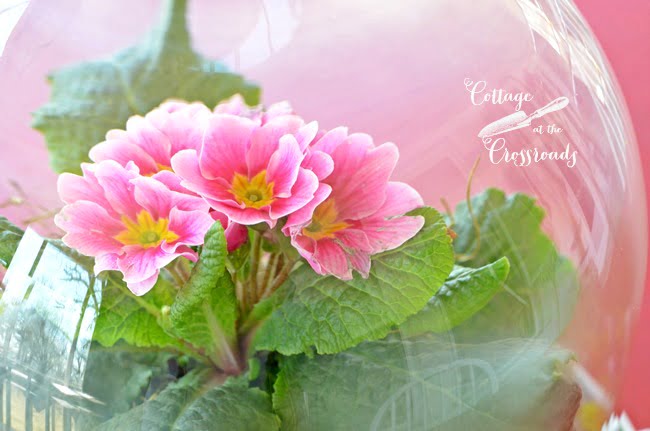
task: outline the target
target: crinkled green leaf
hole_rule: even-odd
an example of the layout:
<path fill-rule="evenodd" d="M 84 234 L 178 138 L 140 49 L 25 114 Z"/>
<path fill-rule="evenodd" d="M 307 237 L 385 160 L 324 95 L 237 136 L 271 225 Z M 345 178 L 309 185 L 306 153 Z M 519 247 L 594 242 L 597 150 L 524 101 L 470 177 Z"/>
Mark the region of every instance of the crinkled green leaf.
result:
<path fill-rule="evenodd" d="M 502 337 L 539 337 L 552 341 L 556 339 L 570 320 L 577 297 L 579 286 L 576 272 L 569 260 L 559 255 L 552 241 L 540 230 L 545 211 L 531 197 L 521 194 L 506 196 L 504 191 L 489 189 L 472 199 L 473 212 L 480 227 L 480 238 L 478 252 L 476 251 L 477 237 L 466 203 L 460 204 L 456 209 L 454 229 L 458 235 L 454 243 L 455 252 L 475 256 L 462 265 L 478 268 L 505 256 L 510 260 L 510 271 L 504 290 L 500 291 L 487 306 L 469 320 L 455 329 L 455 336 L 468 340 L 487 340 Z"/>
<path fill-rule="evenodd" d="M 154 431 L 199 431 L 203 430 L 220 431 L 274 431 L 280 428 L 279 418 L 272 412 L 270 396 L 258 389 L 248 387 L 247 379 L 243 377 L 228 379 L 222 386 L 214 386 L 206 372 L 188 374 L 178 382 L 170 385 L 155 398 L 124 414 L 120 415 L 98 427 L 97 431 L 131 430 Z"/>
<path fill-rule="evenodd" d="M 545 345 L 532 340 L 512 339 L 477 345 L 460 345 L 439 336 L 430 334 L 402 341 L 399 337 L 362 344 L 340 354 L 317 356 L 311 359 L 304 355 L 285 357 L 281 362 L 281 371 L 275 384 L 274 407 L 281 419 L 285 431 L 301 430 L 320 431 L 340 430 L 441 431 L 477 430 L 486 431 L 544 431 L 569 428 L 556 427 L 557 423 L 570 424 L 577 409 L 580 397 L 580 389 L 561 378 L 563 367 L 572 356 L 566 351 L 546 349 Z"/>
<path fill-rule="evenodd" d="M 22 239 L 23 231 L 19 228 L 11 223 L 4 217 L 0 216 L 0 266 L 8 267 L 21 239 Z"/>
<path fill-rule="evenodd" d="M 357 274 L 352 281 L 342 281 L 332 276 L 324 277 L 317 274 L 306 265 L 296 270 L 275 295 L 276 308 L 257 333 L 255 339 L 255 347 L 259 350 L 274 350 L 284 354 L 293 354 L 311 351 L 313 346 L 318 353 L 337 353 L 363 341 L 382 338 L 393 328 L 421 309 L 445 281 L 453 266 L 453 255 L 447 228 L 440 214 L 430 208 L 423 208 L 411 214 L 425 216 L 425 225 L 417 235 L 396 249 L 383 253 L 373 258 L 369 279 L 364 279 Z M 271 311 L 271 307 L 264 303 L 265 311 Z"/>
<path fill-rule="evenodd" d="M 227 248 L 223 229 L 220 223 L 215 223 L 207 233 L 200 257 L 186 285 L 180 290 L 174 303 L 171 308 L 169 331 L 203 349 L 221 365 L 237 362 L 230 356 L 237 345 L 236 323 L 238 316 L 238 309 L 235 288 L 230 275 L 225 269 Z"/>
<path fill-rule="evenodd" d="M 176 290 L 168 279 L 161 275 L 152 290 L 140 297 L 131 293 L 116 273 L 112 273 L 107 278 L 102 294 L 101 308 L 97 319 L 93 339 L 103 345 L 109 347 L 122 340 L 129 344 L 140 347 L 182 347 L 183 345 L 181 341 L 165 332 L 162 326 L 162 307 L 172 305 L 175 296 Z"/>
<path fill-rule="evenodd" d="M 168 5 L 160 25 L 141 43 L 118 53 L 111 58 L 77 64 L 52 73 L 49 78 L 52 85 L 51 101 L 34 113 L 34 127 L 44 133 L 51 156 L 51 165 L 56 172 L 80 172 L 80 163 L 88 160 L 88 151 L 94 145 L 104 140 L 104 136 L 109 129 L 124 128 L 128 117 L 138 114 L 143 115 L 168 98 L 201 101 L 210 107 L 235 93 L 241 93 L 249 104 L 257 104 L 259 99 L 259 88 L 227 70 L 222 64 L 204 58 L 192 50 L 185 17 L 186 0 L 167 0 Z"/>
<path fill-rule="evenodd" d="M 406 336 L 418 335 L 428 332 L 445 332 L 465 321 L 486 306 L 497 292 L 501 290 L 509 272 L 509 264 L 507 258 L 503 258 L 477 269 L 455 266 L 446 282 L 422 310 L 407 320 L 400 328 L 401 333 Z"/>

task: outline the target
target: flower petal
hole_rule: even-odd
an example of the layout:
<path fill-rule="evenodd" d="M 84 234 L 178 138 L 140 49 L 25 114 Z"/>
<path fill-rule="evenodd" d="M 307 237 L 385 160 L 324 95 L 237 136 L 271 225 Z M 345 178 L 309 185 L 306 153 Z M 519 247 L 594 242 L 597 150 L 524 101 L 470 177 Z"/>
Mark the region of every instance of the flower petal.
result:
<path fill-rule="evenodd" d="M 69 173 L 63 173 L 58 177 L 57 186 L 59 197 L 66 203 L 72 203 L 81 200 L 96 202 L 101 204 L 106 202 L 104 197 L 103 190 L 96 182 L 90 181 L 85 177 Z"/>
<path fill-rule="evenodd" d="M 287 221 L 283 229 L 284 235 L 290 235 L 290 229 L 294 227 L 299 227 L 301 228 L 309 222 L 312 218 L 315 208 L 323 202 L 331 193 L 331 188 L 328 184 L 321 183 L 316 191 L 312 200 L 307 204 L 301 208 L 289 214 Z"/>
<path fill-rule="evenodd" d="M 137 282 L 141 282 L 158 273 L 159 268 L 164 267 L 178 256 L 172 253 L 167 253 L 159 247 L 145 248 L 138 246 L 129 246 L 124 248 L 125 253 L 118 258 L 118 268 L 124 275 L 123 279 L 128 283 Z"/>
<path fill-rule="evenodd" d="M 320 151 L 330 154 L 343 142 L 345 141 L 348 136 L 348 131 L 347 127 L 338 127 L 331 130 L 326 133 L 312 145 L 313 150 Z"/>
<path fill-rule="evenodd" d="M 291 197 L 284 199 L 280 198 L 271 204 L 270 215 L 272 220 L 276 220 L 285 216 L 298 210 L 310 202 L 313 198 L 315 193 L 319 187 L 319 183 L 318 179 L 314 173 L 308 170 L 300 168 L 298 176 L 291 192 Z"/>
<path fill-rule="evenodd" d="M 125 215 L 135 220 L 137 214 L 141 209 L 134 197 L 134 185 L 129 181 L 139 175 L 135 171 L 122 167 L 116 161 L 108 160 L 97 164 L 95 168 L 95 174 L 99 183 L 104 190 L 105 197 L 115 212 L 121 215 Z"/>
<path fill-rule="evenodd" d="M 398 247 L 417 234 L 424 224 L 424 218 L 420 216 L 403 216 L 389 219 L 377 218 L 369 218 L 361 222 L 361 228 L 367 237 L 373 250 L 373 254 L 392 249 Z"/>
<path fill-rule="evenodd" d="M 228 191 L 229 185 L 224 179 L 215 180 L 211 180 L 204 177 L 200 169 L 199 160 L 196 151 L 192 150 L 185 150 L 176 154 L 172 159 L 172 166 L 174 170 L 182 179 L 181 185 L 191 191 L 207 199 L 224 201 L 236 206 L 236 202 L 233 199 L 233 195 Z"/>
<path fill-rule="evenodd" d="M 153 275 L 146 279 L 138 282 L 127 282 L 127 286 L 131 292 L 137 296 L 141 296 L 145 294 L 151 290 L 154 286 L 157 281 L 159 275 L 159 271 L 156 271 Z"/>
<path fill-rule="evenodd" d="M 179 236 L 178 240 L 173 244 L 197 245 L 203 244 L 205 235 L 209 229 L 214 224 L 214 220 L 207 212 L 199 211 L 182 211 L 177 208 L 173 208 L 170 213 L 169 220 L 169 230 Z"/>
<path fill-rule="evenodd" d="M 371 215 L 382 206 L 386 198 L 386 184 L 398 160 L 398 151 L 396 145 L 387 143 L 372 149 L 372 141 L 366 139 L 364 135 L 356 134 L 349 137 L 347 141 L 337 147 L 332 154 L 334 162 L 334 171 L 325 181 L 333 187 L 332 196 L 335 200 L 341 219 L 359 219 Z M 351 178 L 350 173 L 355 173 Z"/>
<path fill-rule="evenodd" d="M 295 138 L 291 135 L 284 135 L 280 140 L 278 150 L 270 157 L 267 170 L 267 182 L 273 182 L 274 186 L 273 191 L 275 197 L 285 198 L 291 196 L 292 192 L 292 188 L 296 181 L 304 155 L 301 150 Z"/>
<path fill-rule="evenodd" d="M 123 229 L 122 224 L 114 218 L 102 207 L 96 203 L 88 201 L 78 201 L 63 208 L 60 213 L 55 216 L 55 224 L 68 233 L 62 238 L 65 244 L 85 255 L 96 256 L 107 253 L 119 253 L 123 244 L 113 238 Z"/>
<path fill-rule="evenodd" d="M 156 162 L 144 149 L 133 143 L 125 140 L 112 139 L 100 143 L 91 148 L 89 155 L 90 159 L 95 162 L 99 162 L 107 160 L 113 160 L 124 166 L 130 161 L 134 162 L 139 168 L 144 175 L 154 173 L 158 170 Z"/>
<path fill-rule="evenodd" d="M 131 180 L 131 183 L 135 186 L 134 191 L 134 196 L 137 203 L 153 216 L 154 219 L 164 218 L 168 218 L 172 207 L 172 192 L 162 183 L 152 178 L 144 177 L 138 177 Z"/>
<path fill-rule="evenodd" d="M 246 155 L 255 123 L 248 119 L 225 114 L 214 114 L 207 121 L 207 126 L 199 155 L 199 163 L 202 174 L 208 179 L 222 178 L 230 182 L 236 173 L 247 174 Z"/>
<path fill-rule="evenodd" d="M 140 116 L 131 116 L 126 123 L 126 130 L 128 133 L 129 141 L 143 149 L 155 162 L 162 165 L 169 166 L 169 162 L 171 155 L 171 143 L 168 137 L 146 119 Z"/>
<path fill-rule="evenodd" d="M 388 182 L 386 190 L 386 198 L 383 204 L 373 215 L 373 217 L 388 217 L 400 215 L 403 215 L 415 209 L 424 205 L 423 199 L 415 189 L 406 183 L 398 182 Z"/>
<path fill-rule="evenodd" d="M 288 134 L 294 134 L 303 126 L 304 122 L 299 116 L 292 115 L 275 118 L 261 127 L 255 129 L 251 137 L 251 144 L 246 156 L 249 176 L 253 177 L 266 168 L 273 153 L 277 151 L 280 142 L 280 138 Z"/>
<path fill-rule="evenodd" d="M 314 259 L 320 264 L 321 268 L 325 273 L 334 275 L 343 280 L 348 280 L 352 279 L 352 274 L 346 254 L 341 247 L 331 240 L 324 239 L 317 242 L 314 255 Z"/>
<path fill-rule="evenodd" d="M 97 275 L 103 271 L 108 270 L 118 270 L 117 260 L 119 256 L 115 253 L 109 253 L 100 255 L 95 258 L 94 273 Z"/>
<path fill-rule="evenodd" d="M 302 167 L 310 170 L 315 173 L 319 180 L 323 180 L 331 174 L 334 168 L 334 163 L 330 155 L 324 152 L 311 149 L 308 149 L 304 161 L 303 159 Z"/>

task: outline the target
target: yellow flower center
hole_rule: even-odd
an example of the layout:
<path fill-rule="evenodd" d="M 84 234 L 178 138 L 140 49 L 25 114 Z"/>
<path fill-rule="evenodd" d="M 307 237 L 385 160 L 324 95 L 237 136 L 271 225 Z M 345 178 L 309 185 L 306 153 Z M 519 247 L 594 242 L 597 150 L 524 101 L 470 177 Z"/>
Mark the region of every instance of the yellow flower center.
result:
<path fill-rule="evenodd" d="M 170 243 L 176 241 L 180 237 L 175 233 L 168 229 L 169 220 L 165 218 L 154 220 L 150 213 L 144 210 L 137 214 L 136 222 L 123 215 L 122 219 L 125 229 L 118 234 L 114 238 L 124 245 L 140 245 L 144 248 L 156 247 L 164 241 Z"/>
<path fill-rule="evenodd" d="M 343 221 L 338 221 L 338 210 L 333 199 L 328 199 L 317 207 L 314 212 L 311 223 L 302 230 L 302 234 L 317 241 L 324 238 L 333 238 L 335 233 L 350 226 L 351 225 Z"/>
<path fill-rule="evenodd" d="M 270 205 L 274 201 L 273 194 L 274 182 L 267 183 L 266 178 L 266 171 L 263 170 L 251 179 L 244 175 L 236 173 L 233 179 L 232 186 L 230 190 L 237 202 L 246 206 L 246 207 L 258 209 L 262 207 Z"/>
<path fill-rule="evenodd" d="M 150 177 L 162 171 L 168 171 L 173 172 L 173 169 L 169 166 L 163 164 L 157 163 L 156 164 L 156 169 L 158 169 L 147 174 L 144 174 L 145 176 Z"/>

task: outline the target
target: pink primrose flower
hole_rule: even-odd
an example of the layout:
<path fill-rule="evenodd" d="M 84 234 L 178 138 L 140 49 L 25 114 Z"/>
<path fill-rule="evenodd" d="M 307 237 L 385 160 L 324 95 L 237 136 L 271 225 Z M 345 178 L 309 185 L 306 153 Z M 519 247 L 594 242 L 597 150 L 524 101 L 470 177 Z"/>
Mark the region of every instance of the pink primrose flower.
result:
<path fill-rule="evenodd" d="M 404 216 L 408 212 L 424 204 L 421 197 L 412 187 L 404 183 L 389 181 L 398 159 L 398 148 L 389 142 L 375 147 L 371 137 L 365 134 L 348 134 L 346 128 L 336 128 L 322 135 L 309 149 L 316 154 L 327 153 L 333 161 L 333 170 L 322 182 L 312 202 L 289 215 L 282 232 L 291 237 L 292 243 L 316 272 L 323 275 L 332 274 L 347 281 L 352 278 L 352 270 L 356 270 L 364 277 L 368 277 L 371 263 L 370 255 L 396 248 L 415 235 L 425 223 L 422 217 Z"/>
<path fill-rule="evenodd" d="M 209 117 L 200 150 L 189 149 L 180 152 L 172 158 L 172 169 L 182 180 L 182 186 L 203 197 L 213 209 L 224 214 L 233 222 L 245 225 L 252 225 L 264 222 L 273 227 L 277 221 L 301 208 L 311 201 L 319 187 L 319 177 L 331 170 L 331 157 L 319 151 L 307 151 L 319 128 L 315 122 L 306 124 L 302 118 L 278 109 L 283 112 L 270 118 L 240 116 L 220 110 Z"/>
<path fill-rule="evenodd" d="M 122 272 L 124 280 L 135 295 L 142 295 L 153 287 L 161 269 L 180 255 L 196 262 L 197 254 L 189 247 L 202 244 L 207 231 L 214 222 L 204 201 L 198 197 L 173 191 L 156 179 L 139 175 L 139 170 L 133 162 L 127 163 L 125 168 L 112 159 L 94 164 L 82 164 L 83 176 L 64 173 L 59 177 L 58 184 L 59 195 L 66 205 L 55 218 L 55 223 L 67 233 L 63 238 L 64 243 L 83 254 L 95 257 L 95 270 L 97 274 L 105 270 L 116 270 Z"/>

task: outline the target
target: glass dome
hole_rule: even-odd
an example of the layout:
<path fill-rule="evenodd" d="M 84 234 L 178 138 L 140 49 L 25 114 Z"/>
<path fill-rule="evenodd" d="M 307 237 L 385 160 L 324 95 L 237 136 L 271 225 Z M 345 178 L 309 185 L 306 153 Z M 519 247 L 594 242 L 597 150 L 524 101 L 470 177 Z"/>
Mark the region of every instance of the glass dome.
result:
<path fill-rule="evenodd" d="M 0 320 L 3 359 L 0 420 L 12 429 L 273 430 L 369 429 L 376 430 L 598 430 L 612 412 L 642 294 L 647 246 L 647 213 L 638 149 L 622 95 L 595 38 L 570 0 L 522 0 L 373 2 L 366 0 L 200 2 L 173 1 L 83 3 L 63 1 L 18 2 L 0 14 L 0 29 L 10 34 L 0 57 L 0 213 L 17 226 L 0 219 L 0 264 L 6 265 Z M 209 108 L 239 92 L 249 106 L 261 102 L 268 110 L 222 113 L 272 120 L 286 100 L 307 125 L 316 120 L 320 130 L 331 131 L 340 126 L 372 136 L 375 146 L 392 141 L 400 154 L 390 180 L 408 184 L 442 217 L 418 209 L 408 217 L 423 219 L 424 227 L 414 238 L 373 257 L 368 279 L 354 272 L 352 281 L 341 280 L 305 246 L 288 266 L 284 249 L 301 238 L 286 239 L 270 224 L 249 223 L 244 245 L 229 251 L 225 272 L 233 277 L 237 301 L 246 300 L 247 281 L 281 280 L 279 290 L 256 296 L 234 316 L 235 358 L 210 360 L 211 342 L 224 335 L 208 328 L 209 341 L 173 319 L 183 310 L 201 322 L 205 309 L 186 302 L 184 282 L 201 273 L 207 238 L 197 265 L 181 256 L 162 273 L 172 288 L 134 296 L 112 271 L 94 275 L 92 261 L 56 239 L 71 231 L 52 221 L 64 205 L 56 189 L 59 172 L 80 173 L 79 164 L 110 129 L 125 129 L 129 115 L 144 115 L 169 98 L 203 102 Z M 317 243 L 354 224 L 349 220 L 336 224 L 322 205 L 319 220 L 331 229 L 313 233 L 314 221 L 296 233 Z M 334 155 L 334 171 L 354 184 L 370 161 L 339 169 Z M 198 296 L 210 307 L 222 301 L 214 289 Z M 186 52 L 185 15 L 194 50 L 210 61 Z M 264 270 L 274 265 L 287 271 L 287 280 Z M 446 240 L 451 261 L 436 260 Z M 425 276 L 417 272 L 421 259 L 432 259 Z M 324 136 L 313 131 L 311 148 Z M 279 219 L 278 227 L 290 227 L 291 219 Z M 168 169 L 180 172 L 172 157 Z M 396 188 L 397 200 L 409 193 Z M 220 308 L 210 318 L 225 316 Z"/>

